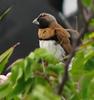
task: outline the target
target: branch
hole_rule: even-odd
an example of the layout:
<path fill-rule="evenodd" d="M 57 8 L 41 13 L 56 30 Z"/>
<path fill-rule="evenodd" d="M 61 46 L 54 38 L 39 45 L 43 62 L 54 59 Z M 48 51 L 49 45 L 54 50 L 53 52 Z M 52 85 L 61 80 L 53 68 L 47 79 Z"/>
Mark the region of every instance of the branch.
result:
<path fill-rule="evenodd" d="M 80 33 L 76 30 L 72 29 L 66 29 L 64 30 L 76 33 L 77 38 L 78 37 Z"/>
<path fill-rule="evenodd" d="M 59 11 L 59 16 L 61 19 L 63 23 L 64 21 L 64 24 L 68 27 L 66 28 L 72 29 L 73 29 L 73 28 L 64 15 L 60 12 Z"/>
<path fill-rule="evenodd" d="M 82 17 L 83 22 L 85 25 L 86 21 L 85 16 L 83 11 L 84 9 L 84 8 L 82 4 L 81 0 L 78 0 L 78 8 L 80 13 Z"/>
<path fill-rule="evenodd" d="M 65 84 L 68 79 L 68 75 L 69 77 L 68 72 L 69 66 L 71 61 L 77 50 L 77 48 L 79 45 L 81 39 L 84 35 L 86 33 L 84 33 L 86 29 L 86 28 L 85 26 L 82 32 L 81 32 L 79 36 L 75 42 L 75 44 L 74 44 L 72 52 L 71 52 L 69 57 L 65 64 L 64 74 L 62 78 L 62 81 L 60 85 L 58 90 L 58 94 L 61 95 L 62 91 L 63 91 L 64 87 Z M 89 19 L 87 23 L 90 23 L 88 22 L 92 19 Z M 87 26 L 87 25 L 86 24 L 86 26 Z"/>
<path fill-rule="evenodd" d="M 89 10 L 85 7 L 83 5 L 81 1 L 82 0 L 78 0 L 78 6 L 80 13 L 82 17 L 82 20 L 84 24 L 84 29 L 81 29 L 81 31 L 86 32 L 88 32 L 88 28 L 90 20 L 94 17 L 92 12 L 91 11 L 87 11 Z"/>
<path fill-rule="evenodd" d="M 61 84 L 59 85 L 58 94 L 61 95 L 64 88 L 65 84 L 67 81 L 69 77 L 68 72 L 69 66 L 71 62 L 71 61 L 75 54 L 77 50 L 77 49 L 79 46 L 81 39 L 84 35 L 85 33 L 88 28 L 90 20 L 91 20 L 92 16 L 87 20 L 86 21 L 85 16 L 83 10 L 83 4 L 82 6 L 81 0 L 78 0 L 78 5 L 81 12 L 80 12 L 82 15 L 84 23 L 84 27 L 81 31 L 77 39 L 74 44 L 72 52 L 71 52 L 69 57 L 66 62 L 64 68 L 65 66 L 64 73 L 64 74 L 62 78 Z M 67 30 L 70 31 L 75 31 L 73 30 Z M 77 34 L 77 31 L 76 32 Z"/>

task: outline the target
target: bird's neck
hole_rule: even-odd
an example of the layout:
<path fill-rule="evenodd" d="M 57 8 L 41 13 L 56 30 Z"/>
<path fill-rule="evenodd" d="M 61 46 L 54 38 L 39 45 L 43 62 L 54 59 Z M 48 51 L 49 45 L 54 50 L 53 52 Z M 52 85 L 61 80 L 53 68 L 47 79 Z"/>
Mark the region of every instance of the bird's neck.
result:
<path fill-rule="evenodd" d="M 55 32 L 54 28 L 47 28 L 43 29 L 39 29 L 38 34 L 39 40 L 53 40 L 57 41 L 57 37 L 55 36 Z"/>
<path fill-rule="evenodd" d="M 57 22 L 53 22 L 53 24 L 52 22 L 48 28 L 39 29 L 38 34 L 39 40 L 53 40 L 58 41 L 58 40 L 55 34 L 55 29 L 57 28 L 61 28 L 61 27 Z"/>
<path fill-rule="evenodd" d="M 44 39 L 43 38 L 39 38 L 39 40 L 43 40 L 45 41 L 49 40 L 47 41 L 51 40 L 58 41 L 57 37 L 55 36 L 52 37 Z"/>
<path fill-rule="evenodd" d="M 52 22 L 54 23 L 51 23 L 49 27 L 53 29 L 57 28 L 61 28 L 63 27 L 56 22 Z"/>

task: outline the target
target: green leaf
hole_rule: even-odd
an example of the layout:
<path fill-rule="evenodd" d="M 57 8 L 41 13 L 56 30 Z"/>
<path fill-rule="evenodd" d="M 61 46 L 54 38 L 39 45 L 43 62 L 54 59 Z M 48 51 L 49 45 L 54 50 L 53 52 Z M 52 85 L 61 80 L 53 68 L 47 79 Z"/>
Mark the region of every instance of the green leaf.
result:
<path fill-rule="evenodd" d="M 32 92 L 32 100 L 61 100 L 59 96 L 55 95 L 52 91 L 52 90 L 47 87 L 45 87 L 41 85 L 37 85 L 33 91 Z"/>
<path fill-rule="evenodd" d="M 94 27 L 94 18 L 92 18 L 89 23 L 90 26 Z M 94 33 L 94 32 L 93 31 L 93 33 Z"/>
<path fill-rule="evenodd" d="M 64 88 L 64 93 L 63 94 L 66 99 L 67 100 L 80 100 L 81 98 L 80 94 L 78 92 L 75 84 L 76 84 L 72 79 L 72 77 L 70 77 L 70 78 L 67 82 L 67 83 Z"/>
<path fill-rule="evenodd" d="M 93 96 L 94 90 L 92 91 L 92 88 L 90 88 L 90 85 L 91 85 L 92 79 L 94 79 L 94 71 L 92 71 L 93 72 L 87 73 L 83 75 L 82 79 L 80 80 L 80 93 L 82 95 L 82 100 L 89 100 L 89 99 L 91 100 L 91 96 Z M 91 91 L 93 92 L 93 93 L 90 94 Z M 93 83 L 94 83 L 94 80 Z M 90 89 L 91 89 L 91 90 Z M 92 94 L 92 95 L 91 94 Z M 94 98 L 93 99 L 94 99 Z"/>
<path fill-rule="evenodd" d="M 90 82 L 88 90 L 88 98 L 90 98 L 90 100 L 93 100 L 94 98 L 94 77 L 93 77 Z M 94 72 L 93 71 L 93 73 L 94 73 Z M 93 74 L 93 76 L 94 76 L 94 75 Z"/>
<path fill-rule="evenodd" d="M 13 85 L 12 83 L 12 90 L 10 94 L 9 93 L 8 97 L 11 98 L 10 100 L 13 98 L 14 98 L 18 95 L 22 95 L 21 94 L 25 89 L 26 84 L 27 85 L 25 82 L 23 77 L 22 77 L 16 82 L 17 83 Z"/>
<path fill-rule="evenodd" d="M 58 59 L 55 58 L 54 55 L 53 55 L 46 50 L 47 49 L 40 48 L 38 49 L 37 49 L 34 51 L 35 57 L 40 59 L 41 60 L 47 61 L 48 63 L 55 64 L 59 62 Z"/>
<path fill-rule="evenodd" d="M 93 70 L 93 65 L 91 66 L 91 64 L 89 63 L 94 56 L 94 48 L 92 46 L 89 46 L 86 48 L 80 50 L 76 53 L 76 56 L 73 58 L 73 61 L 72 61 L 72 70 L 71 70 L 71 73 L 73 74 L 73 76 L 75 79 L 78 79 L 82 73 L 82 75 L 85 74 L 85 72 L 90 71 L 88 69 L 90 69 L 92 67 Z M 88 64 L 90 64 L 89 66 Z M 89 67 L 87 68 L 87 66 Z M 93 64 L 93 63 L 92 63 Z"/>
<path fill-rule="evenodd" d="M 7 96 L 11 91 L 12 90 L 11 87 L 9 80 L 7 80 L 2 84 L 0 84 L 0 99 L 1 100 L 1 98 L 3 98 Z"/>
<path fill-rule="evenodd" d="M 8 62 L 8 61 L 14 50 L 17 45 L 19 45 L 19 43 L 18 43 L 12 47 L 2 54 L 0 56 L 0 73 L 4 70 L 5 66 Z"/>
<path fill-rule="evenodd" d="M 94 69 L 94 57 L 91 57 L 85 64 L 85 69 L 88 71 L 93 71 Z"/>
<path fill-rule="evenodd" d="M 78 51 L 73 59 L 72 64 L 72 68 L 70 72 L 71 72 L 73 76 L 71 76 L 75 78 L 73 79 L 77 79 L 75 80 L 79 79 L 80 75 L 84 73 L 84 66 L 83 68 L 84 64 L 84 52 L 85 51 L 81 50 L 79 51 Z"/>
<path fill-rule="evenodd" d="M 1 16 L 0 14 L 0 21 L 11 11 L 12 7 L 8 8 Z"/>
<path fill-rule="evenodd" d="M 12 83 L 16 85 L 16 84 L 21 77 L 23 76 L 23 71 L 24 71 L 23 67 L 24 69 L 24 59 L 20 59 L 16 61 L 14 61 L 16 62 L 11 65 L 12 70 L 11 68 L 11 79 Z"/>
<path fill-rule="evenodd" d="M 31 59 L 30 57 L 26 57 L 24 61 L 24 70 L 25 80 L 29 80 L 27 79 L 34 77 L 34 73 L 36 73 L 38 71 L 43 72 L 43 68 L 41 63 L 39 62 L 37 61 L 39 60 Z"/>
<path fill-rule="evenodd" d="M 47 68 L 46 67 L 46 72 L 50 74 L 53 73 L 57 74 L 58 75 L 62 74 L 60 75 L 62 75 L 64 71 L 64 64 L 63 63 L 59 63 L 54 65 L 53 64 L 49 64 Z"/>
<path fill-rule="evenodd" d="M 92 0 L 82 0 L 83 5 L 87 7 L 91 5 L 92 4 Z"/>

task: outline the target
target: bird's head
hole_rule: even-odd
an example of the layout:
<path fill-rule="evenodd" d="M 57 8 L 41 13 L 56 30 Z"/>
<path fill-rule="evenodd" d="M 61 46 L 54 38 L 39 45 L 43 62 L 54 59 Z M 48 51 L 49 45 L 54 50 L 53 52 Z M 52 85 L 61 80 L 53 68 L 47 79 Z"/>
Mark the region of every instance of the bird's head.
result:
<path fill-rule="evenodd" d="M 33 23 L 37 25 L 39 28 L 48 28 L 53 22 L 57 22 L 54 16 L 50 14 L 46 13 L 41 13 L 38 17 L 33 20 Z"/>

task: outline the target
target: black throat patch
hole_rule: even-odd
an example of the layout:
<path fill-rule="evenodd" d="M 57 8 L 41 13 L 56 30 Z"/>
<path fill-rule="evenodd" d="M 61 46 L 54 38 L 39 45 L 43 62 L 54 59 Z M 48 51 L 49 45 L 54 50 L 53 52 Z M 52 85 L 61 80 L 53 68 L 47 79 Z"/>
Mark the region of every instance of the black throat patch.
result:
<path fill-rule="evenodd" d="M 50 22 L 43 18 L 39 18 L 38 20 L 39 24 L 39 28 L 43 29 L 44 28 L 48 28 L 50 24 Z"/>

